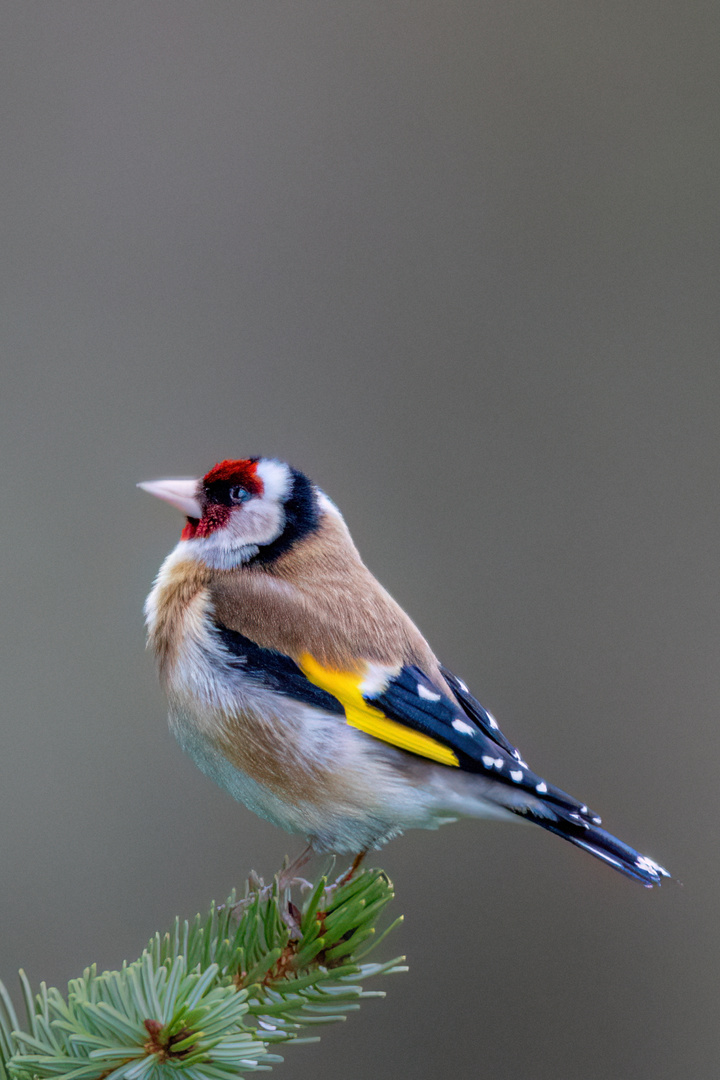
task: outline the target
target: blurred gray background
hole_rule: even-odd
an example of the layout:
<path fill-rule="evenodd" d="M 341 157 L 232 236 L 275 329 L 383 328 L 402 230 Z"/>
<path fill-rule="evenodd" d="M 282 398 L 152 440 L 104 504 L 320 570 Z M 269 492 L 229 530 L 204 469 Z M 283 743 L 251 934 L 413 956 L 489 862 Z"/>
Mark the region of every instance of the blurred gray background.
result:
<path fill-rule="evenodd" d="M 681 881 L 649 893 L 541 830 L 466 823 L 397 840 L 377 860 L 393 877 L 406 923 L 385 951 L 407 951 L 412 970 L 316 1046 L 289 1049 L 281 1073 L 296 1080 L 485 1077 L 495 1080 L 704 1080 L 720 1074 L 718 1007 L 718 462 L 718 50 L 720 18 L 717 3 L 410 0 L 3 0 L 0 8 L 2 285 L 2 724 L 0 728 L 0 975 L 14 984 L 16 968 L 60 985 L 92 961 L 107 967 L 135 957 L 152 932 L 222 896 L 252 868 L 269 875 L 299 844 L 230 801 L 184 758 L 165 728 L 165 706 L 144 641 L 141 607 L 155 571 L 180 534 L 180 516 L 134 489 L 137 480 L 201 473 L 223 456 L 278 455 L 305 469 L 339 503 L 370 567 L 418 621 L 444 661 L 468 681 L 537 770 L 599 810 L 609 828 L 670 867 Z"/>

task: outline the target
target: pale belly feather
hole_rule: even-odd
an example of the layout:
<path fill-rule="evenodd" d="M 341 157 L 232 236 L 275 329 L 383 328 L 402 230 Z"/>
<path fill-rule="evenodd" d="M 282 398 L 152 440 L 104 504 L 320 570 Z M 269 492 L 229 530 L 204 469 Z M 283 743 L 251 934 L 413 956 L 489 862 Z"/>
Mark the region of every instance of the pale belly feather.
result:
<path fill-rule="evenodd" d="M 169 725 L 182 746 L 206 775 L 254 812 L 290 832 L 303 834 L 317 851 L 357 852 L 380 845 L 407 828 L 436 828 L 457 813 L 493 817 L 507 813 L 486 800 L 476 777 L 409 755 L 350 726 L 343 717 L 272 690 L 255 677 L 245 674 L 238 658 L 227 651 L 214 628 L 208 593 L 203 589 L 183 608 L 177 653 L 164 672 L 170 707 Z M 154 592 L 148 602 L 148 620 L 151 627 L 157 605 Z"/>
<path fill-rule="evenodd" d="M 296 731 L 297 709 L 303 709 L 302 737 L 284 745 L 284 764 L 290 771 L 284 792 L 260 780 L 228 759 L 216 734 L 208 730 L 206 712 L 201 719 L 187 701 L 182 705 L 175 703 L 169 716 L 170 727 L 182 747 L 208 777 L 255 813 L 291 833 L 303 834 L 317 851 L 356 852 L 381 845 L 408 827 L 434 828 L 448 818 L 438 808 L 435 797 L 415 784 L 392 760 L 405 758 L 391 747 L 378 746 L 370 737 L 347 726 L 341 718 L 291 702 L 286 731 Z M 333 781 L 323 785 L 321 798 L 312 775 Z M 279 722 L 277 698 L 273 703 L 274 723 Z M 310 764 L 307 753 L 313 754 Z"/>

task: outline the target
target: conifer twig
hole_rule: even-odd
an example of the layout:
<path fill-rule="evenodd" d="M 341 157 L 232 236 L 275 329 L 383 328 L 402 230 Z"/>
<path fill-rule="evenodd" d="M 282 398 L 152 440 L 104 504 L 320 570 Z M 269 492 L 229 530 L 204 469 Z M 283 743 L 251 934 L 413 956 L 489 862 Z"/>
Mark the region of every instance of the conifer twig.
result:
<path fill-rule="evenodd" d="M 94 966 L 69 983 L 66 995 L 43 984 L 35 995 L 24 973 L 19 973 L 27 1021 L 22 1026 L 6 989 L 0 982 L 0 1080 L 225 1080 L 268 1068 L 283 1059 L 271 1051 L 281 1043 L 312 1041 L 299 1035 L 305 1027 L 341 1020 L 365 998 L 384 994 L 362 989 L 368 977 L 406 970 L 398 959 L 383 963 L 367 963 L 364 959 L 375 944 L 376 922 L 394 895 L 392 885 L 382 870 L 365 870 L 347 882 L 330 885 L 323 876 L 295 902 L 292 888 L 278 875 L 270 886 L 253 876 L 240 900 L 233 892 L 226 903 L 187 923 L 177 919 L 168 933 L 154 935 L 139 959 L 115 971 L 98 972 Z"/>

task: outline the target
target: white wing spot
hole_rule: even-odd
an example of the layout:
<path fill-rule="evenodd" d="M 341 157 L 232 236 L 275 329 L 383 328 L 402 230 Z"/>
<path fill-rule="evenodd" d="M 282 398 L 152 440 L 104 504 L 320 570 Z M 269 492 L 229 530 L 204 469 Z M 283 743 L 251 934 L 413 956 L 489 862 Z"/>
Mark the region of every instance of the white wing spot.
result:
<path fill-rule="evenodd" d="M 588 806 L 584 804 L 581 807 L 581 811 L 579 811 L 583 814 L 587 814 L 588 812 Z"/>
<path fill-rule="evenodd" d="M 469 691 L 467 686 L 462 680 L 458 679 L 458 684 L 463 692 L 468 693 Z"/>
<path fill-rule="evenodd" d="M 547 785 L 544 781 L 537 784 L 535 789 L 537 793 L 542 794 L 547 793 L 548 790 Z"/>
<path fill-rule="evenodd" d="M 498 730 L 498 724 L 493 715 L 493 714 L 486 710 L 487 717 L 490 725 L 492 729 Z"/>
<path fill-rule="evenodd" d="M 441 695 L 430 690 L 422 683 L 418 682 L 417 687 L 418 694 L 420 697 L 430 701 L 441 701 Z"/>
<path fill-rule="evenodd" d="M 523 780 L 524 774 L 522 770 L 510 770 L 510 778 L 515 782 L 519 782 Z"/>
<path fill-rule="evenodd" d="M 662 876 L 669 877 L 669 873 L 661 866 L 649 858 L 644 856 L 639 856 L 635 864 L 641 869 L 653 874 L 657 874 Z"/>
<path fill-rule="evenodd" d="M 475 734 L 475 729 L 473 727 L 462 720 L 458 719 L 453 719 L 452 724 L 453 728 L 463 733 L 471 735 Z"/>
<path fill-rule="evenodd" d="M 359 687 L 361 692 L 364 696 L 372 698 L 380 695 L 386 691 L 391 678 L 399 674 L 400 668 L 387 666 L 376 663 L 368 662 L 365 671 L 363 680 Z"/>
<path fill-rule="evenodd" d="M 501 769 L 503 764 L 503 758 L 495 758 L 489 755 L 482 755 L 482 761 L 486 768 L 493 768 Z"/>
<path fill-rule="evenodd" d="M 602 823 L 602 819 L 598 816 L 594 816 L 593 818 L 592 816 L 592 821 L 595 825 L 599 825 Z"/>

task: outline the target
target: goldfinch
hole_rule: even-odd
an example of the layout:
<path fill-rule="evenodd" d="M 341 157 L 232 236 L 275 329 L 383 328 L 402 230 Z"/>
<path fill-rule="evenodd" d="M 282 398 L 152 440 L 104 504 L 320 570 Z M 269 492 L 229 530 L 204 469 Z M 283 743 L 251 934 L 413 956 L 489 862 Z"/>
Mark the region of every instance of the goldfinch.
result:
<path fill-rule="evenodd" d="M 179 509 L 187 518 L 178 544 L 163 563 L 146 603 L 147 633 L 169 701 L 169 721 L 174 734 L 202 771 L 253 811 L 290 832 L 302 834 L 314 851 L 362 854 L 410 828 L 434 828 L 461 815 L 535 822 L 650 888 L 669 873 L 599 827 L 601 819 L 586 807 L 533 772 L 499 729 L 494 718 L 438 659 L 409 617 L 365 567 L 336 505 L 301 472 L 275 459 L 251 458 L 219 462 L 199 480 L 165 480 L 138 485 Z"/>

